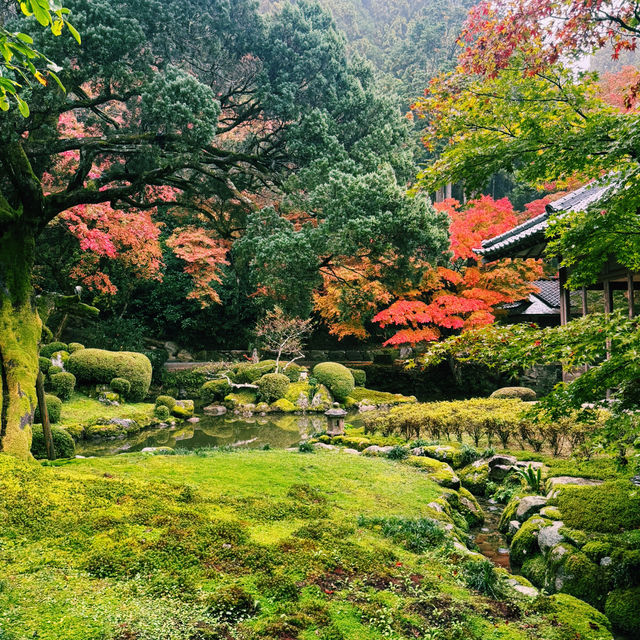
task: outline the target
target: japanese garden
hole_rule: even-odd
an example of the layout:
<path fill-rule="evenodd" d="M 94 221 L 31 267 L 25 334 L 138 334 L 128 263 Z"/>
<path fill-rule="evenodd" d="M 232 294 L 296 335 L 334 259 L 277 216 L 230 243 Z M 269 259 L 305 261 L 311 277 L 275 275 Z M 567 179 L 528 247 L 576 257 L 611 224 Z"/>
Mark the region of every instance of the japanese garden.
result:
<path fill-rule="evenodd" d="M 640 638 L 640 55 L 640 2 L 590 0 L 0 0 L 0 640 L 632 640 Z"/>

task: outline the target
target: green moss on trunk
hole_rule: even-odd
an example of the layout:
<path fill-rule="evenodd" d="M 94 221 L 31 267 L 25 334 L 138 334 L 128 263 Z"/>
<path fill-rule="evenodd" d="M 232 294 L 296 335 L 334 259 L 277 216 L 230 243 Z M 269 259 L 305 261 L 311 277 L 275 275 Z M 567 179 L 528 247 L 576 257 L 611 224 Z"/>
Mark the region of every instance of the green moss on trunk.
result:
<path fill-rule="evenodd" d="M 37 404 L 35 386 L 38 369 L 38 344 L 41 333 L 41 323 L 32 298 L 31 276 L 35 246 L 34 238 L 26 233 L 24 223 L 15 225 L 4 231 L 0 238 L 0 451 L 25 458 L 30 457 L 31 431 L 34 410 Z"/>

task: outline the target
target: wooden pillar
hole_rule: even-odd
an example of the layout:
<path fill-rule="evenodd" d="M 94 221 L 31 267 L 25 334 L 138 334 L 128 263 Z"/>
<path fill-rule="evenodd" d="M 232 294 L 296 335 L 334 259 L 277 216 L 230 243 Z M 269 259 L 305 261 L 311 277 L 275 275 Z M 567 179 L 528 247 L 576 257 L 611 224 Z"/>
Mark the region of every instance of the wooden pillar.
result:
<path fill-rule="evenodd" d="M 610 281 L 606 280 L 603 282 L 604 304 L 604 309 L 605 313 L 611 313 L 613 310 L 613 290 L 611 286 Z"/>
<path fill-rule="evenodd" d="M 629 271 L 627 274 L 627 284 L 628 302 L 629 318 L 633 318 L 635 314 L 634 305 L 634 278 L 633 273 Z"/>
<path fill-rule="evenodd" d="M 567 280 L 567 271 L 566 267 L 559 267 L 559 273 L 560 303 L 560 315 L 561 325 L 567 324 L 570 320 L 570 293 L 566 286 Z"/>
<path fill-rule="evenodd" d="M 452 197 L 452 183 L 447 183 L 445 189 L 445 198 L 448 199 Z"/>
<path fill-rule="evenodd" d="M 584 316 L 588 315 L 587 289 L 584 285 L 581 289 L 582 316 L 585 317 Z"/>

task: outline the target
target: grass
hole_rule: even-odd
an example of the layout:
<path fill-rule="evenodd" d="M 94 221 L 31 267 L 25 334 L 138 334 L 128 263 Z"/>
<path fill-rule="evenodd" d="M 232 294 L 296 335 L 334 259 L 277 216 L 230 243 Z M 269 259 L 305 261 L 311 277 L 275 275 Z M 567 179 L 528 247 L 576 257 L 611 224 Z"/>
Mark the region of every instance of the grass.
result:
<path fill-rule="evenodd" d="M 425 518 L 428 503 L 443 496 L 443 490 L 411 467 L 387 460 L 352 457 L 329 452 L 306 454 L 277 451 L 209 452 L 200 456 L 151 456 L 136 454 L 73 461 L 59 466 L 41 466 L 0 455 L 0 639 L 7 640 L 204 640 L 219 638 L 290 640 L 372 640 L 426 637 L 432 631 L 442 640 L 527 640 L 533 637 L 548 640 L 577 637 L 571 615 L 560 615 L 554 598 L 533 601 L 515 600 L 508 605 L 470 590 L 463 575 L 464 558 L 449 545 L 437 547 L 441 536 Z M 581 640 L 611 640 L 595 613 L 581 614 L 582 623 L 594 616 L 596 631 L 581 635 Z"/>
<path fill-rule="evenodd" d="M 141 416 L 149 420 L 153 415 L 154 405 L 149 403 L 128 403 L 115 406 L 104 404 L 79 392 L 74 392 L 70 400 L 63 403 L 60 425 L 71 424 L 94 425 L 99 419 L 124 418 L 135 418 Z"/>

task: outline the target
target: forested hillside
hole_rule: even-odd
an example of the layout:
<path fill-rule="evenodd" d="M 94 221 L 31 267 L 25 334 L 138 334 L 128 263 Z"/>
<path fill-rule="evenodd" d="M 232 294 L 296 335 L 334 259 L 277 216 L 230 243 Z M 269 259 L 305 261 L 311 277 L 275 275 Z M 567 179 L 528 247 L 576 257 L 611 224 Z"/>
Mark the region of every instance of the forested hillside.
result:
<path fill-rule="evenodd" d="M 473 2 L 465 0 L 320 0 L 321 6 L 330 10 L 339 29 L 345 33 L 351 52 L 360 54 L 370 61 L 379 72 L 381 84 L 386 88 L 393 90 L 401 96 L 404 102 L 422 94 L 430 78 L 443 70 L 453 66 L 457 52 L 456 40 L 467 13 Z M 271 11 L 283 4 L 282 0 L 261 0 L 261 8 L 266 11 Z"/>

